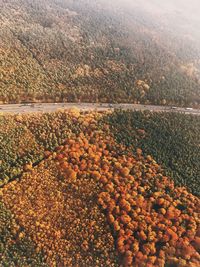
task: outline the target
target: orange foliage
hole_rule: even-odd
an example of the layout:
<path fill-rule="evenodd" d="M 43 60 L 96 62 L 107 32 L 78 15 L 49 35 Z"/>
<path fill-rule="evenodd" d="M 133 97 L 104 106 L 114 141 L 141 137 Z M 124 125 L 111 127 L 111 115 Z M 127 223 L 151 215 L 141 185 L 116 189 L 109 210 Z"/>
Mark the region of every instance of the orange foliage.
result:
<path fill-rule="evenodd" d="M 50 170 L 57 169 L 58 177 L 62 179 L 62 192 L 66 191 L 66 185 L 71 186 L 75 197 L 84 184 L 84 188 L 91 202 L 87 202 L 89 210 L 96 198 L 106 217 L 116 239 L 116 246 L 120 257 L 124 266 L 163 266 L 174 262 L 182 264 L 185 260 L 185 267 L 190 266 L 189 262 L 200 262 L 200 257 L 198 252 L 200 240 L 197 235 L 199 219 L 198 215 L 200 203 L 199 199 L 191 194 L 184 188 L 176 188 L 170 178 L 164 176 L 158 164 L 149 156 L 145 158 L 142 154 L 142 150 L 138 148 L 135 156 L 122 146 L 117 144 L 109 134 L 109 129 L 100 131 L 95 123 L 95 115 L 89 113 L 83 120 L 85 125 L 86 121 L 89 126 L 85 127 L 80 135 L 72 137 L 65 142 L 65 146 L 58 149 L 55 156 L 50 161 Z M 22 193 L 26 186 L 22 182 L 12 189 L 12 184 L 6 186 L 3 190 L 3 200 L 12 210 L 22 225 L 30 231 L 39 248 L 45 250 L 49 262 L 52 263 L 52 256 L 55 260 L 57 254 L 63 260 L 63 266 L 72 266 L 72 263 L 64 263 L 67 252 L 66 248 L 72 244 L 63 241 L 66 237 L 66 227 L 58 229 L 55 226 L 57 222 L 56 216 L 60 217 L 62 213 L 67 214 L 65 206 L 72 202 L 77 205 L 76 217 L 79 217 L 79 208 L 84 210 L 83 214 L 89 214 L 81 204 L 68 199 L 66 194 L 52 196 L 56 202 L 47 204 L 53 206 L 48 209 L 49 214 L 45 220 L 43 216 L 48 214 L 44 213 L 47 203 L 42 202 L 41 214 L 31 206 L 30 201 Z M 88 225 L 84 220 L 85 226 L 81 222 L 77 223 L 82 230 L 88 227 L 80 245 L 79 257 L 81 258 L 90 251 L 90 243 L 88 236 L 92 239 Z M 44 192 L 47 187 L 41 180 L 37 188 L 43 187 L 40 201 L 43 201 Z M 50 188 L 55 193 L 55 186 L 60 186 L 54 178 Z M 73 215 L 69 215 L 64 219 L 70 218 L 72 225 L 74 221 Z M 34 213 L 27 216 L 26 211 L 30 209 Z M 36 227 L 35 219 L 39 217 L 39 226 Z M 88 267 L 85 261 L 76 261 Z M 73 226 L 71 230 L 74 234 L 77 227 Z M 34 199 L 33 203 L 37 206 L 41 205 Z M 18 208 L 13 207 L 13 202 L 18 204 Z M 23 210 L 19 207 L 24 200 Z M 37 227 L 46 229 L 38 232 Z M 32 193 L 32 184 L 28 188 Z M 96 190 L 91 192 L 91 185 Z M 55 245 L 51 242 L 55 241 Z"/>

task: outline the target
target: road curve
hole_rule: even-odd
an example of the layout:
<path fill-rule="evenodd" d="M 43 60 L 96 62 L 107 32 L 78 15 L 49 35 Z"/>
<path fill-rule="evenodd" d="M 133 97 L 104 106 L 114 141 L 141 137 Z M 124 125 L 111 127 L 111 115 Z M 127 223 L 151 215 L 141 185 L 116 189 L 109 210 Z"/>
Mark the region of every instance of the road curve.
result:
<path fill-rule="evenodd" d="M 0 105 L 0 113 L 22 113 L 45 112 L 53 112 L 60 109 L 66 109 L 77 108 L 81 110 L 82 111 L 95 111 L 93 110 L 101 111 L 112 110 L 122 108 L 120 109 L 126 110 L 130 109 L 131 110 L 138 110 L 142 111 L 147 110 L 154 112 L 177 112 L 187 114 L 200 115 L 200 109 L 184 108 L 179 107 L 163 106 L 150 105 L 134 104 L 111 104 L 107 103 L 103 104 L 97 103 L 36 103 L 32 104 L 6 104 Z"/>

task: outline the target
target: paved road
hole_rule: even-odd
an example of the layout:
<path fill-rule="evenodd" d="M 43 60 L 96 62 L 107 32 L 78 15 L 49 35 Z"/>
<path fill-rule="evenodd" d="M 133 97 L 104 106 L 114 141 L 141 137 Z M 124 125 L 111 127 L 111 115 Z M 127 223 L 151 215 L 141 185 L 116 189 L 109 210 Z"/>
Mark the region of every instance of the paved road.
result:
<path fill-rule="evenodd" d="M 8 104 L 0 105 L 0 113 L 22 113 L 43 112 L 52 112 L 61 109 L 69 109 L 74 107 L 79 109 L 82 111 L 90 111 L 95 110 L 99 111 L 112 110 L 116 108 L 121 108 L 124 110 L 130 109 L 133 110 L 142 110 L 142 111 L 146 110 L 158 112 L 171 112 L 169 111 L 177 112 L 181 112 L 187 114 L 191 114 L 200 115 L 200 109 L 181 108 L 177 107 L 163 106 L 148 105 L 134 104 L 109 104 L 89 103 L 37 103 L 33 104 Z"/>

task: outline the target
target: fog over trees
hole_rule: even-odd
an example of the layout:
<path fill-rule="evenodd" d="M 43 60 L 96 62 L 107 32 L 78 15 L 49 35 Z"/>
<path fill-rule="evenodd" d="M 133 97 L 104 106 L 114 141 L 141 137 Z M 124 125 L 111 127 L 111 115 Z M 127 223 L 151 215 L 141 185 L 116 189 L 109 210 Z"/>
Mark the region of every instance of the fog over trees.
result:
<path fill-rule="evenodd" d="M 0 102 L 5 103 L 13 103 L 27 101 L 83 101 L 144 103 L 192 106 L 199 107 L 200 101 L 200 10 L 198 1 L 160 1 L 156 0 L 146 1 L 126 1 L 119 0 L 115 1 L 95 0 L 46 0 L 42 1 L 36 0 L 8 0 L 0 2 L 0 36 L 1 40 L 0 63 L 1 78 L 0 83 Z"/>

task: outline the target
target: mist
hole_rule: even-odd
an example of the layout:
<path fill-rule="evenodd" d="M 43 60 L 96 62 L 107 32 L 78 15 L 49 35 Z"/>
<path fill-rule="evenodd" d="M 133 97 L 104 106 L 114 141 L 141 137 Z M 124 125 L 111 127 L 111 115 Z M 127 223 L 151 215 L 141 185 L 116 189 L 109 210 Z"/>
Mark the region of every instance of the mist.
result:
<path fill-rule="evenodd" d="M 178 28 L 183 29 L 183 27 L 186 31 L 191 28 L 196 33 L 198 32 L 200 38 L 200 2 L 197 0 L 171 0 L 167 1 L 153 0 L 148 1 L 144 0 L 117 0 L 108 2 L 111 3 L 120 9 L 120 8 L 125 11 L 129 10 L 129 14 L 132 12 L 141 11 L 143 12 L 143 16 L 147 15 L 151 15 L 153 20 L 156 20 L 160 22 L 160 24 L 164 23 L 168 23 L 174 29 Z M 171 25 L 171 21 L 173 21 L 173 25 Z"/>
<path fill-rule="evenodd" d="M 0 34 L 1 45 L 5 51 L 2 56 L 4 61 L 12 64 L 18 71 L 20 78 L 10 73 L 10 82 L 8 86 L 6 74 L 1 86 L 2 98 L 5 103 L 13 100 L 9 93 L 15 88 L 15 98 L 22 100 L 27 91 L 24 79 L 28 85 L 29 99 L 46 99 L 47 92 L 51 91 L 51 98 L 55 101 L 92 101 L 97 100 L 107 102 L 111 100 L 122 102 L 130 101 L 140 103 L 192 105 L 198 106 L 200 101 L 200 3 L 196 0 L 171 0 L 167 1 L 155 0 L 27 0 L 8 0 L 0 3 L 0 21 L 1 25 Z M 138 80 L 146 81 L 148 90 L 139 90 L 136 85 Z M 22 55 L 27 54 L 26 68 L 21 69 L 23 61 Z M 5 73 L 7 74 L 6 64 L 4 64 Z M 9 55 L 15 55 L 12 59 Z M 20 84 L 17 88 L 14 84 Z"/>

